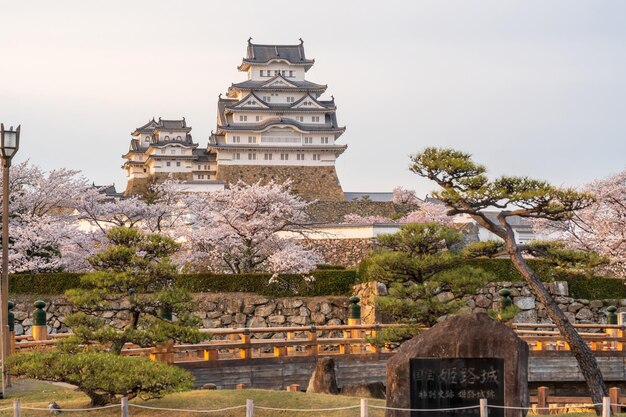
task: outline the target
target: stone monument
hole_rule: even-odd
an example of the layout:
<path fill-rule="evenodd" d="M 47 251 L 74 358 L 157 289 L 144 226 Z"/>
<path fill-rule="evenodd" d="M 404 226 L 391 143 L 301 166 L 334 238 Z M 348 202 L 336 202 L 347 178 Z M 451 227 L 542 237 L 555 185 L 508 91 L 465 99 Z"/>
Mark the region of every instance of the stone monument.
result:
<path fill-rule="evenodd" d="M 437 409 L 466 407 L 478 405 L 481 398 L 485 398 L 490 405 L 529 407 L 527 368 L 528 358 L 528 345 L 523 341 L 507 326 L 493 320 L 485 312 L 467 315 L 456 316 L 436 325 L 403 344 L 395 355 L 387 363 L 387 407 L 409 409 Z M 479 417 L 479 408 L 452 411 L 430 412 L 387 410 L 386 417 L 450 417 L 458 415 L 473 417 Z M 489 408 L 489 417 L 522 417 L 526 415 L 526 410 Z"/>

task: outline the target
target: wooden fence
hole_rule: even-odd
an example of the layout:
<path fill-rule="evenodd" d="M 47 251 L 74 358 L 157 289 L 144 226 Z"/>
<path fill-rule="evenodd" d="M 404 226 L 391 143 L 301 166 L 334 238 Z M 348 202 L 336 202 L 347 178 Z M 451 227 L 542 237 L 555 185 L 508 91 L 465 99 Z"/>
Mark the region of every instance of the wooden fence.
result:
<path fill-rule="evenodd" d="M 387 352 L 393 351 L 394 345 L 390 344 L 381 346 L 368 343 L 381 329 L 400 326 L 392 324 L 377 324 L 371 325 L 354 324 L 350 325 L 318 326 L 202 329 L 212 335 L 212 339 L 198 344 L 178 344 L 166 343 L 154 348 L 143 348 L 130 344 L 125 345 L 122 354 L 130 356 L 149 356 L 153 359 L 171 363 L 175 362 L 199 360 L 242 359 L 307 355 L 360 354 Z M 593 351 L 614 352 L 616 356 L 626 356 L 626 328 L 621 325 L 599 324 L 575 324 L 574 326 Z M 531 355 L 540 355 L 544 352 L 565 351 L 569 350 L 569 346 L 554 324 L 514 323 L 512 327 L 519 336 L 528 343 L 531 349 Z M 70 334 L 52 334 L 36 340 L 31 336 L 16 336 L 12 347 L 17 351 L 53 348 L 58 341 Z"/>

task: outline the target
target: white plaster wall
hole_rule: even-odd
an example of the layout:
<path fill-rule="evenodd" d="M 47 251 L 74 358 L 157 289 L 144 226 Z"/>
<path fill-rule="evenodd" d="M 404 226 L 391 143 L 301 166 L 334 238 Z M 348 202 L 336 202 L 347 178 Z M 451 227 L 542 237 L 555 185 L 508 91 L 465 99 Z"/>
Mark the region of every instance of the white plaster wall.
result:
<path fill-rule="evenodd" d="M 248 74 L 249 79 L 256 80 L 267 80 L 273 77 L 275 70 L 286 70 L 287 72 L 286 79 L 301 80 L 305 80 L 305 72 L 303 66 L 297 66 L 291 65 L 286 61 L 275 61 L 265 65 L 251 65 Z M 263 70 L 265 75 L 267 70 L 271 70 L 271 77 L 263 76 L 262 78 L 260 75 L 260 70 Z M 294 72 L 294 76 L 292 77 L 287 76 L 290 70 Z"/>

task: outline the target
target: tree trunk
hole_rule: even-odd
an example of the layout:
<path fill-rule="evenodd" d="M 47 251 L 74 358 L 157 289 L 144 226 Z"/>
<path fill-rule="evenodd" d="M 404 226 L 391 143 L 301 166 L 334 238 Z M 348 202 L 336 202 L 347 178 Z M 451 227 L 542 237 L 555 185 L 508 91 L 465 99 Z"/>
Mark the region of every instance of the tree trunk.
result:
<path fill-rule="evenodd" d="M 109 393 L 100 393 L 90 390 L 83 390 L 84 393 L 89 397 L 91 401 L 90 405 L 93 407 L 100 407 L 105 406 L 111 404 L 119 403 L 120 401 L 116 396 Z"/>
<path fill-rule="evenodd" d="M 505 239 L 507 247 L 512 263 L 527 282 L 533 293 L 536 297 L 545 307 L 548 316 L 557 327 L 569 345 L 572 352 L 586 381 L 588 387 L 594 404 L 600 404 L 595 407 L 597 415 L 601 414 L 601 405 L 603 397 L 608 396 L 608 392 L 594 354 L 589 347 L 558 306 L 537 275 L 528 265 L 519 251 L 514 241 L 512 243 L 509 238 Z"/>

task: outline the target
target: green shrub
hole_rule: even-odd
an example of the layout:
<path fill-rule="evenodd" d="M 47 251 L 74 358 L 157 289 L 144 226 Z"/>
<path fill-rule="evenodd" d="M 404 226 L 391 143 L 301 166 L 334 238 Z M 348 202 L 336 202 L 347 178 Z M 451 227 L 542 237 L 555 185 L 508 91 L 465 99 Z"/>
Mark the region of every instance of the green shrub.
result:
<path fill-rule="evenodd" d="M 102 352 L 69 353 L 58 350 L 54 351 L 22 353 L 11 357 L 11 374 L 18 376 L 49 381 L 67 383 L 78 386 L 78 389 L 90 397 L 92 406 L 99 406 L 118 402 L 121 397 L 157 398 L 167 393 L 193 388 L 193 376 L 181 368 L 143 358 L 126 357 Z"/>
<path fill-rule="evenodd" d="M 316 267 L 317 270 L 344 270 L 347 268 L 346 267 L 342 265 L 330 264 L 318 264 Z"/>
<path fill-rule="evenodd" d="M 251 292 L 266 296 L 291 296 L 295 295 L 308 296 L 343 295 L 350 295 L 352 287 L 357 281 L 356 271 L 345 269 L 336 270 L 324 269 L 313 270 L 309 275 L 314 278 L 312 282 L 307 282 L 307 275 L 299 274 L 280 274 L 272 284 L 269 283 L 273 275 L 264 273 L 240 274 L 180 274 L 175 277 L 175 285 L 192 292 Z M 82 274 L 72 273 L 41 273 L 39 274 L 16 274 L 11 276 L 9 286 L 11 295 L 27 294 L 38 295 L 61 295 L 70 289 L 82 288 L 81 279 Z"/>
<path fill-rule="evenodd" d="M 81 277 L 84 274 L 76 273 L 69 273 L 62 272 L 58 273 L 34 273 L 14 274 L 9 276 L 9 291 L 11 295 L 22 294 L 45 295 L 59 295 L 64 294 L 66 290 L 80 287 Z"/>
<path fill-rule="evenodd" d="M 176 284 L 193 292 L 251 292 L 267 296 L 291 296 L 295 295 L 308 296 L 339 295 L 351 295 L 352 286 L 357 282 L 356 270 L 314 270 L 310 274 L 314 279 L 308 283 L 305 275 L 299 274 L 281 274 L 269 284 L 273 275 L 260 273 L 252 274 L 182 274 L 177 276 Z"/>

